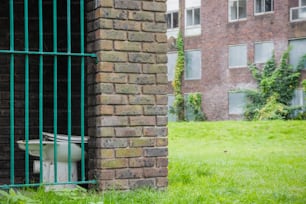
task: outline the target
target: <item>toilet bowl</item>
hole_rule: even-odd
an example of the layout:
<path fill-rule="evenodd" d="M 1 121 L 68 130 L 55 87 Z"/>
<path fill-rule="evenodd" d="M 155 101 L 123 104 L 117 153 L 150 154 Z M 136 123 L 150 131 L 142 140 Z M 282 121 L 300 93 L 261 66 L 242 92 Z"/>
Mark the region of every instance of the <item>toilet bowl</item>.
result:
<path fill-rule="evenodd" d="M 54 182 L 54 163 L 55 159 L 54 150 L 54 134 L 52 133 L 43 132 L 44 140 L 42 140 L 42 149 L 43 171 L 43 176 L 44 182 L 49 183 Z M 58 182 L 68 182 L 69 174 L 68 176 L 69 161 L 68 146 L 69 148 L 68 137 L 69 136 L 61 134 L 57 134 L 56 140 L 57 162 Z M 71 149 L 70 155 L 71 181 L 77 181 L 77 162 L 81 160 L 82 156 L 82 150 L 79 144 L 83 142 L 80 136 L 71 136 L 70 141 L 71 141 L 70 145 Z M 35 157 L 40 157 L 40 139 L 32 139 L 28 141 L 28 154 Z M 19 148 L 25 151 L 26 149 L 26 140 L 18 140 L 17 143 Z M 41 173 L 39 169 L 40 161 L 34 161 L 33 169 L 34 173 Z M 58 185 L 51 188 L 53 189 L 68 188 L 66 187 L 72 188 L 76 185 Z M 88 142 L 88 137 L 84 137 L 83 141 L 86 143 Z"/>

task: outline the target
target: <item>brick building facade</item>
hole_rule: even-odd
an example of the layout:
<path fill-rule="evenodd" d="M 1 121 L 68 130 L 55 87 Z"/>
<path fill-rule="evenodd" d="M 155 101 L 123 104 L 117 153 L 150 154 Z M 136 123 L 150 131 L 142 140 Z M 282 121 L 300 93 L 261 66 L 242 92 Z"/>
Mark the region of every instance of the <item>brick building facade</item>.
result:
<path fill-rule="evenodd" d="M 243 95 L 238 91 L 240 90 L 256 88 L 256 84 L 247 68 L 247 64 L 255 62 L 262 63 L 274 52 L 278 62 L 283 51 L 287 49 L 289 44 L 292 44 L 291 63 L 296 65 L 297 57 L 306 54 L 306 50 L 300 47 L 306 47 L 306 20 L 304 15 L 306 3 L 304 0 L 284 0 L 278 1 L 268 0 L 264 1 L 265 5 L 260 4 L 263 1 L 249 0 L 242 1 L 228 0 L 223 2 L 194 0 L 190 1 L 180 0 L 170 0 L 167 2 L 168 8 L 168 39 L 169 43 L 168 54 L 169 59 L 168 68 L 168 81 L 172 80 L 176 54 L 175 49 L 173 49 L 173 37 L 176 38 L 178 31 L 178 25 L 180 25 L 184 34 L 186 57 L 190 64 L 185 67 L 186 71 L 183 89 L 184 93 L 199 92 L 203 95 L 202 102 L 203 109 L 209 120 L 218 120 L 241 119 L 242 115 Z M 182 19 L 177 23 L 176 13 L 180 8 L 183 12 Z M 171 83 L 169 83 L 170 90 L 169 94 L 169 106 L 173 101 L 173 97 L 171 89 Z M 299 88 L 297 97 L 302 97 L 303 94 Z M 306 71 L 302 71 L 302 78 L 306 78 Z"/>

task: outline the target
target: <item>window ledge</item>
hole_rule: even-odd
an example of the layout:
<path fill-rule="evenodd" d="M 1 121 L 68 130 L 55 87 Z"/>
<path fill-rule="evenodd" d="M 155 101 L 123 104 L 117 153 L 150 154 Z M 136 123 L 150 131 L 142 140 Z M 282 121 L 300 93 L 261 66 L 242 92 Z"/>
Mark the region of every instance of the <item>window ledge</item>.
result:
<path fill-rule="evenodd" d="M 260 16 L 265 15 L 274 14 L 274 11 L 268 11 L 270 12 L 266 12 L 254 13 L 254 16 Z"/>
<path fill-rule="evenodd" d="M 247 18 L 240 18 L 242 19 L 233 20 L 229 20 L 229 23 L 234 23 L 243 22 L 247 21 Z"/>

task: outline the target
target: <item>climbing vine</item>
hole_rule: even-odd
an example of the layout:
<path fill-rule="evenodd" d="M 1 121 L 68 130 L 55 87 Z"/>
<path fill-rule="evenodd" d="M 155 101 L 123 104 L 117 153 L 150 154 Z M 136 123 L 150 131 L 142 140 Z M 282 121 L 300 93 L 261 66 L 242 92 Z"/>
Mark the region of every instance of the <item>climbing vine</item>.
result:
<path fill-rule="evenodd" d="M 253 77 L 258 83 L 258 90 L 254 91 L 248 91 L 247 96 L 249 103 L 248 103 L 244 114 L 247 120 L 252 120 L 257 119 L 261 120 L 270 119 L 286 119 L 291 117 L 292 109 L 291 111 L 289 107 L 293 98 L 294 90 L 298 87 L 299 83 L 301 69 L 304 67 L 303 63 L 305 62 L 306 56 L 303 56 L 295 70 L 289 63 L 289 54 L 290 48 L 284 52 L 282 56 L 279 64 L 276 63 L 274 55 L 270 60 L 267 61 L 262 70 L 254 65 L 250 65 L 249 68 L 251 72 Z"/>
<path fill-rule="evenodd" d="M 184 51 L 184 44 L 183 37 L 181 32 L 179 32 L 177 39 L 177 45 L 178 55 L 176 63 L 174 80 L 173 80 L 172 84 L 175 98 L 172 110 L 173 113 L 177 115 L 177 117 L 178 121 L 182 121 L 185 119 L 184 108 L 184 98 L 182 90 L 182 84 L 184 69 L 185 62 Z"/>

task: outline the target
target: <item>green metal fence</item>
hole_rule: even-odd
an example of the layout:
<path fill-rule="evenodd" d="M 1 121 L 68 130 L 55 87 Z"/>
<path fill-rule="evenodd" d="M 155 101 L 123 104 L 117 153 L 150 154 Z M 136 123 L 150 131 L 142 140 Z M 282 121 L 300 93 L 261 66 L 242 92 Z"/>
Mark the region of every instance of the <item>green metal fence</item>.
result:
<path fill-rule="evenodd" d="M 24 50 L 15 49 L 14 12 L 14 0 L 9 0 L 9 19 L 10 45 L 8 50 L 0 50 L 0 55 L 4 55 L 10 58 L 10 119 L 10 184 L 0 185 L 0 188 L 21 187 L 27 187 L 45 185 L 78 184 L 96 183 L 94 180 L 86 180 L 85 163 L 85 112 L 84 108 L 85 104 L 85 57 L 89 57 L 96 58 L 95 54 L 85 53 L 85 44 L 84 39 L 85 35 L 84 22 L 84 0 L 79 1 L 80 42 L 79 42 L 80 52 L 72 52 L 71 27 L 72 26 L 71 19 L 71 1 L 67 0 L 67 8 L 66 12 L 67 20 L 66 28 L 67 34 L 67 43 L 66 52 L 60 52 L 58 49 L 58 39 L 57 10 L 58 12 L 57 0 L 51 0 L 49 1 L 53 7 L 53 51 L 44 51 L 44 22 L 43 0 L 38 0 L 39 36 L 38 40 L 39 50 L 30 50 L 29 41 L 29 7 L 29 0 L 24 0 Z M 30 69 L 29 62 L 30 56 L 38 56 L 39 60 L 39 141 L 39 151 L 40 155 L 39 164 L 40 173 L 39 182 L 32 183 L 29 176 L 30 168 L 29 164 L 30 160 L 29 154 L 29 130 L 30 126 L 29 121 L 29 99 L 30 95 L 29 88 L 30 79 L 29 74 Z M 15 57 L 16 55 L 24 57 L 24 74 L 25 78 L 24 87 L 24 129 L 25 151 L 25 174 L 24 183 L 15 183 L 15 150 L 16 140 L 14 131 L 15 127 L 14 103 L 15 97 L 14 89 Z M 44 111 L 43 95 L 44 83 L 44 57 L 53 57 L 53 119 L 54 149 L 54 182 L 45 182 L 43 177 L 44 167 L 43 149 Z M 58 182 L 58 173 L 57 148 L 58 122 L 58 64 L 58 57 L 67 56 L 67 112 L 68 160 L 68 180 L 65 182 Z M 79 80 L 80 88 L 80 116 L 81 158 L 80 179 L 77 181 L 71 181 L 71 152 L 72 122 L 71 114 L 72 110 L 71 91 L 71 78 L 72 68 L 71 63 L 72 57 L 76 57 L 80 58 L 80 76 Z"/>

